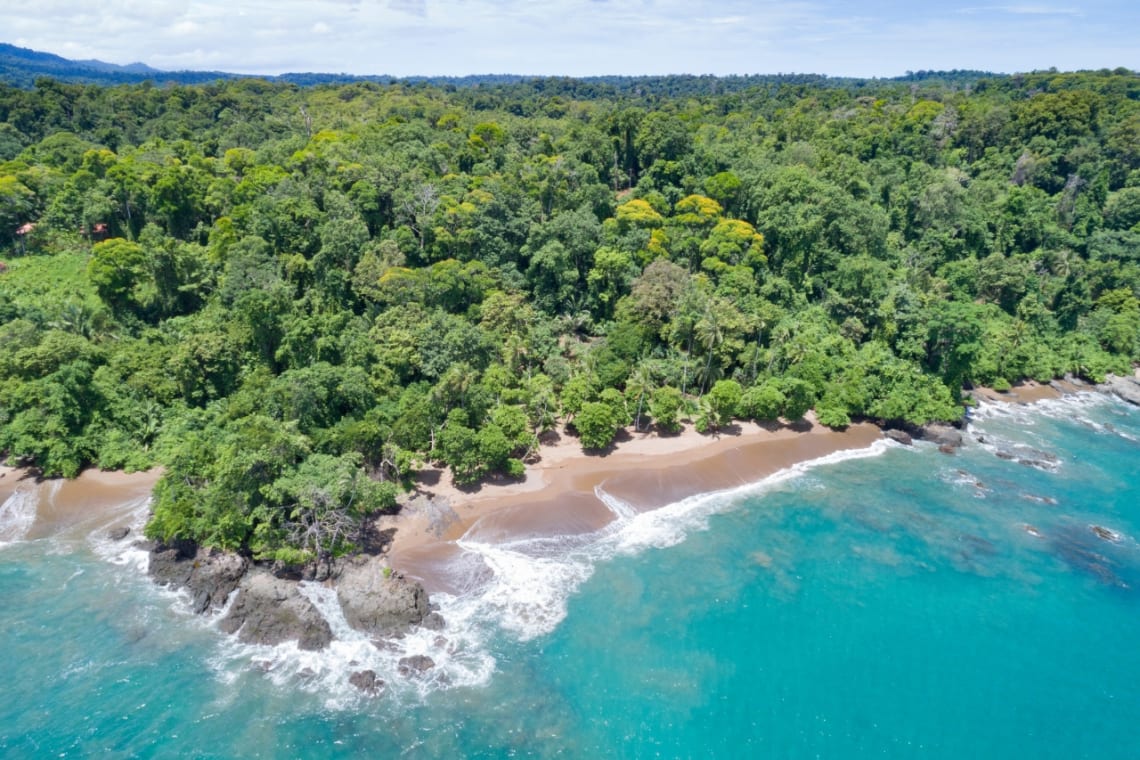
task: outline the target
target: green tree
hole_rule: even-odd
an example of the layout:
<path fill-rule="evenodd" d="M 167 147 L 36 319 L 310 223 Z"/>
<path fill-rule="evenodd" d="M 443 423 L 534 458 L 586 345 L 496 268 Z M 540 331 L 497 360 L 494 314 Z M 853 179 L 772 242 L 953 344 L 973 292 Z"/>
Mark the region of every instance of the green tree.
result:
<path fill-rule="evenodd" d="M 121 310 L 136 308 L 140 305 L 137 289 L 142 285 L 146 275 L 147 261 L 142 245 L 119 238 L 115 238 L 97 244 L 93 247 L 91 259 L 88 268 L 88 276 L 102 299 L 114 309 Z"/>
<path fill-rule="evenodd" d="M 683 396 L 677 388 L 668 386 L 656 389 L 653 393 L 649 408 L 658 430 L 670 433 L 678 432 L 681 428 L 679 416 L 684 404 Z"/>
<path fill-rule="evenodd" d="M 608 447 L 613 441 L 621 424 L 621 419 L 612 405 L 602 402 L 587 402 L 575 417 L 574 426 L 578 433 L 583 448 L 599 450 Z"/>

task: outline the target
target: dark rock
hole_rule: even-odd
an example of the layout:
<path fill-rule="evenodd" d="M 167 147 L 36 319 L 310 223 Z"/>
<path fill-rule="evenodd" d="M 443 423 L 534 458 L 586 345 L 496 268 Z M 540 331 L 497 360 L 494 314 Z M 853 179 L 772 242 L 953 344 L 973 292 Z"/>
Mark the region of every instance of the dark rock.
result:
<path fill-rule="evenodd" d="M 198 614 L 222 607 L 230 593 L 236 588 L 249 567 L 249 561 L 240 555 L 211 549 L 200 549 L 191 542 L 180 541 L 169 544 L 158 544 L 151 550 L 148 571 L 157 584 L 186 590 L 190 593 L 193 610 Z"/>
<path fill-rule="evenodd" d="M 358 557 L 344 564 L 337 582 L 337 597 L 347 622 L 353 628 L 368 634 L 390 636 L 402 634 L 413 626 L 421 624 L 430 611 L 428 595 L 420 584 L 391 571 L 379 559 L 371 557 Z"/>
<path fill-rule="evenodd" d="M 889 429 L 884 432 L 884 436 L 889 439 L 897 442 L 903 445 L 909 446 L 913 444 L 913 437 L 905 431 L 896 429 Z"/>
<path fill-rule="evenodd" d="M 1103 540 L 1115 543 L 1120 541 L 1120 536 L 1116 531 L 1097 525 L 1092 525 L 1090 528 L 1094 535 Z"/>
<path fill-rule="evenodd" d="M 940 446 L 948 446 L 952 448 L 957 448 L 963 446 L 963 437 L 961 432 L 955 428 L 944 424 L 932 423 L 921 427 L 918 431 L 918 436 L 923 440 L 931 442 Z"/>
<path fill-rule="evenodd" d="M 277 578 L 268 572 L 254 571 L 246 575 L 238 590 L 238 595 L 226 616 L 220 621 L 219 626 L 224 632 L 237 634 L 239 639 L 246 643 L 273 645 L 296 639 L 300 648 L 306 650 L 319 650 L 327 646 L 333 637 L 328 623 L 310 600 L 301 595 L 295 583 Z"/>
<path fill-rule="evenodd" d="M 130 534 L 131 530 L 129 526 L 120 526 L 109 530 L 107 534 L 108 538 L 113 541 L 120 541 L 125 539 Z"/>
<path fill-rule="evenodd" d="M 384 686 L 384 681 L 378 678 L 373 670 L 365 670 L 352 673 L 349 678 L 349 683 L 361 691 L 370 696 L 376 696 Z"/>
<path fill-rule="evenodd" d="M 435 662 L 429 657 L 425 655 L 415 655 L 402 658 L 398 661 L 398 670 L 401 676 L 407 678 L 419 676 L 431 669 L 435 667 Z"/>
<path fill-rule="evenodd" d="M 1098 386 L 1098 389 L 1115 395 L 1123 400 L 1135 405 L 1140 405 L 1140 380 L 1134 377 L 1121 377 L 1112 375 L 1108 375 L 1104 384 Z"/>
<path fill-rule="evenodd" d="M 437 612 L 431 612 L 423 618 L 420 624 L 423 628 L 434 631 L 439 631 L 444 629 L 445 625 L 445 619 Z"/>
<path fill-rule="evenodd" d="M 957 447 L 947 444 L 943 444 L 938 447 L 940 452 L 944 454 L 953 455 L 956 453 Z"/>
<path fill-rule="evenodd" d="M 1020 464 L 1045 471 L 1055 471 L 1060 459 L 1052 453 L 1025 447 L 1017 447 L 1013 449 L 999 449 L 994 451 L 994 455 L 1000 459 L 1008 461 L 1015 461 Z"/>
<path fill-rule="evenodd" d="M 269 571 L 276 577 L 284 580 L 297 581 L 304 580 L 303 567 L 300 565 L 292 564 L 276 561 L 269 567 Z"/>

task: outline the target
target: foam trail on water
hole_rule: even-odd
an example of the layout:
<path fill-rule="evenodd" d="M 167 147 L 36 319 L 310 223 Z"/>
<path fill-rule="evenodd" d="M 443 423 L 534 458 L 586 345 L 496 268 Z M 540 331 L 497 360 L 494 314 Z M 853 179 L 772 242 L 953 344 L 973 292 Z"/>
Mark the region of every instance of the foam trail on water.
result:
<path fill-rule="evenodd" d="M 634 507 L 627 502 L 605 491 L 600 483 L 594 489 L 594 493 L 597 499 L 610 509 L 618 520 L 625 520 L 630 519 L 636 516 L 639 512 Z"/>
<path fill-rule="evenodd" d="M 560 556 L 537 556 L 526 551 L 528 544 L 540 549 L 549 542 L 537 541 L 496 544 L 459 540 L 458 545 L 465 550 L 478 555 L 494 574 L 494 578 L 481 593 L 472 616 L 492 620 L 524 641 L 552 632 L 565 617 L 567 598 L 592 575 L 593 567 L 588 555 L 579 550 Z"/>
<path fill-rule="evenodd" d="M 126 503 L 125 508 L 129 515 L 127 526 L 130 530 L 128 538 L 118 541 L 112 540 L 108 534 L 108 528 L 117 522 L 121 522 L 121 518 L 115 518 L 100 525 L 88 534 L 87 541 L 93 552 L 102 559 L 116 565 L 129 567 L 141 574 L 145 574 L 149 564 L 149 555 L 148 551 L 135 545 L 137 539 L 143 537 L 143 531 L 150 513 L 152 500 L 150 496 L 143 496 Z"/>
<path fill-rule="evenodd" d="M 799 478 L 817 467 L 858 459 L 879 456 L 892 448 L 902 448 L 900 444 L 882 438 L 866 448 L 840 451 L 782 469 L 758 481 L 718 491 L 698 494 L 655 510 L 639 513 L 626 524 L 602 537 L 598 559 L 607 559 L 617 554 L 629 555 L 639 553 L 648 548 L 665 548 L 681 543 L 693 530 L 706 530 L 709 516 L 731 508 L 746 496 L 757 495 L 786 482 Z"/>
<path fill-rule="evenodd" d="M 27 535 L 35 520 L 39 501 L 39 495 L 35 486 L 27 487 L 21 485 L 0 506 L 0 548 L 22 540 Z"/>

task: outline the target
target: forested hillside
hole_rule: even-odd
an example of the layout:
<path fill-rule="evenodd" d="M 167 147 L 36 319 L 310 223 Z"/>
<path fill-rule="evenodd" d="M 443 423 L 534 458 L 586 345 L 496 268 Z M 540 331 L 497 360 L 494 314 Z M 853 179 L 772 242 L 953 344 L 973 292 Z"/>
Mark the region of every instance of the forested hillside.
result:
<path fill-rule="evenodd" d="M 586 448 L 604 448 L 624 424 L 668 432 L 688 418 L 707 431 L 739 419 L 797 419 L 812 407 L 828 426 L 860 418 L 917 423 L 960 416 L 960 388 L 1073 373 L 1091 379 L 1129 370 L 1140 344 L 1140 77 L 1122 71 L 987 77 L 966 73 L 880 83 L 769 79 L 723 87 L 711 77 L 631 81 L 536 80 L 471 87 L 365 83 L 307 88 L 246 79 L 199 86 L 82 86 L 40 80 L 31 91 L 0 86 L 0 451 L 49 475 L 73 475 L 86 465 L 130 469 L 165 464 L 150 532 L 291 560 L 347 545 L 364 515 L 392 507 L 401 479 L 426 462 L 446 463 L 461 483 L 520 472 L 541 433 L 567 421 Z"/>

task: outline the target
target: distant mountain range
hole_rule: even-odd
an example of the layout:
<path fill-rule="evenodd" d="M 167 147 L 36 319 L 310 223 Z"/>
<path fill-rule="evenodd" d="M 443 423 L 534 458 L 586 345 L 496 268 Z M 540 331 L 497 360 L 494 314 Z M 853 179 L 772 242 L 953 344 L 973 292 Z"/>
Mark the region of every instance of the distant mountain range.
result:
<path fill-rule="evenodd" d="M 503 85 L 542 80 L 568 81 L 566 77 L 543 77 L 503 74 L 450 77 L 395 77 L 383 75 L 358 75 L 323 73 L 289 73 L 278 75 L 247 75 L 216 71 L 164 71 L 139 63 L 120 65 L 97 60 L 73 60 L 52 54 L 0 42 L 0 82 L 24 88 L 32 88 L 38 78 L 45 77 L 68 83 L 105 85 L 132 84 L 149 81 L 158 84 L 200 84 L 223 80 L 254 78 L 306 86 L 360 82 L 401 82 L 463 87 Z M 754 84 L 779 82 L 808 83 L 851 83 L 865 80 L 809 74 L 780 74 L 715 77 L 686 75 L 672 76 L 610 76 L 574 78 L 576 82 L 606 85 L 617 90 L 637 91 L 643 85 L 667 81 L 706 85 L 699 88 L 716 91 L 737 90 Z M 996 75 L 986 72 L 957 70 L 948 72 L 910 72 L 893 80 L 900 81 L 935 79 L 967 83 Z"/>
<path fill-rule="evenodd" d="M 107 85 L 137 83 L 149 80 L 158 83 L 200 83 L 232 78 L 236 75 L 219 72 L 167 72 L 158 70 L 141 63 L 134 63 L 124 66 L 96 60 L 70 60 L 54 54 L 27 49 L 0 42 L 0 80 L 19 87 L 32 87 L 37 78 L 48 77 L 64 82 Z"/>

